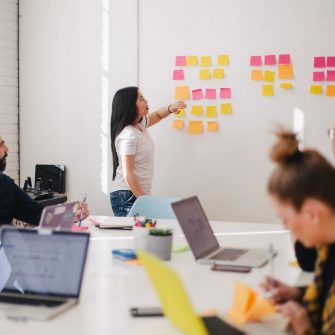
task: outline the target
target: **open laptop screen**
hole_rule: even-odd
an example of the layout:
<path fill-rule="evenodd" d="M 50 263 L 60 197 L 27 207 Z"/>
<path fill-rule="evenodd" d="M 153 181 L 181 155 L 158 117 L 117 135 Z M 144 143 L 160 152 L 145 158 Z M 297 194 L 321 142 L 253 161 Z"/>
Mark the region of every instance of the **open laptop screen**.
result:
<path fill-rule="evenodd" d="M 79 296 L 86 257 L 89 238 L 89 234 L 83 233 L 62 232 L 50 231 L 6 228 L 2 230 L 1 238 L 0 261 L 1 268 L 0 279 L 0 290 L 10 292 L 24 293 L 75 298 Z"/>
<path fill-rule="evenodd" d="M 180 225 L 183 231 L 193 253 L 196 259 L 203 258 L 220 247 L 198 198 L 195 196 L 171 204 Z"/>

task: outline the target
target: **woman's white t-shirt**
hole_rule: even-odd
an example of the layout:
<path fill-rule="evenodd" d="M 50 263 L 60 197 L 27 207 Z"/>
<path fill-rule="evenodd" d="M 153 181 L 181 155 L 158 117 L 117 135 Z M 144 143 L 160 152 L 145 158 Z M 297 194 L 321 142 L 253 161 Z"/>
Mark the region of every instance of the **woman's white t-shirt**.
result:
<path fill-rule="evenodd" d="M 131 190 L 124 177 L 121 156 L 128 155 L 134 155 L 134 173 L 144 193 L 149 194 L 151 193 L 153 173 L 154 151 L 154 144 L 146 128 L 148 123 L 148 119 L 145 115 L 140 124 L 141 130 L 138 129 L 132 126 L 126 126 L 116 138 L 115 143 L 117 153 L 119 160 L 119 165 L 116 171 L 116 176 L 112 184 L 112 192 L 119 190 Z"/>

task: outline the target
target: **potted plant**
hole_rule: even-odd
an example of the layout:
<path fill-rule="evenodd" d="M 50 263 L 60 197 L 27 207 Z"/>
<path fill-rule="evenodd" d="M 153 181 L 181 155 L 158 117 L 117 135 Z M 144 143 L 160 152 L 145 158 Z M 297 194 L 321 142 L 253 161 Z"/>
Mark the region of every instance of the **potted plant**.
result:
<path fill-rule="evenodd" d="M 147 250 L 163 260 L 171 260 L 172 240 L 173 236 L 172 231 L 173 230 L 169 229 L 151 228 L 149 232 L 149 236 L 147 238 L 147 244 L 146 248 Z"/>

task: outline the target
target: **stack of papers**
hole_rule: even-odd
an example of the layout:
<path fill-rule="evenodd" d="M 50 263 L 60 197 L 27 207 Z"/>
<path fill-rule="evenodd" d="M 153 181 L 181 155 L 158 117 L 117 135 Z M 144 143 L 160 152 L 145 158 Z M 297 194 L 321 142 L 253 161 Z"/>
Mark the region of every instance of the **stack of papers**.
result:
<path fill-rule="evenodd" d="M 113 229 L 128 230 L 132 230 L 135 223 L 133 217 L 119 217 L 99 216 L 90 216 L 89 219 L 96 227 L 103 229 Z"/>

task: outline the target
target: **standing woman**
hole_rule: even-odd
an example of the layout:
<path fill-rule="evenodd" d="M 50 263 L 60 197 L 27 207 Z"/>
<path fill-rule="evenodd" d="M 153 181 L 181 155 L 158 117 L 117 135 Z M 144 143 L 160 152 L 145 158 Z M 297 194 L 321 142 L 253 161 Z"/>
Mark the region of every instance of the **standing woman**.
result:
<path fill-rule="evenodd" d="M 304 246 L 309 248 L 313 247 L 317 248 L 317 257 L 313 283 L 305 289 L 288 286 L 278 281 L 267 278 L 263 285 L 266 290 L 272 289 L 272 300 L 278 304 L 278 310 L 289 319 L 294 334 L 335 334 L 335 169 L 324 157 L 314 150 L 308 150 L 300 151 L 298 147 L 298 141 L 293 133 L 282 131 L 278 133 L 278 141 L 274 146 L 270 156 L 277 166 L 268 183 L 268 190 L 273 207 L 287 228 L 302 242 Z"/>
<path fill-rule="evenodd" d="M 146 128 L 154 125 L 171 114 L 176 113 L 187 106 L 181 101 L 159 109 L 155 112 L 149 114 L 149 107 L 147 101 L 137 87 L 127 87 L 119 90 L 115 93 L 112 104 L 111 127 L 111 143 L 113 162 L 113 175 L 112 192 L 110 196 L 111 205 L 115 216 L 126 216 L 138 196 L 151 194 L 153 172 L 154 144 Z"/>

